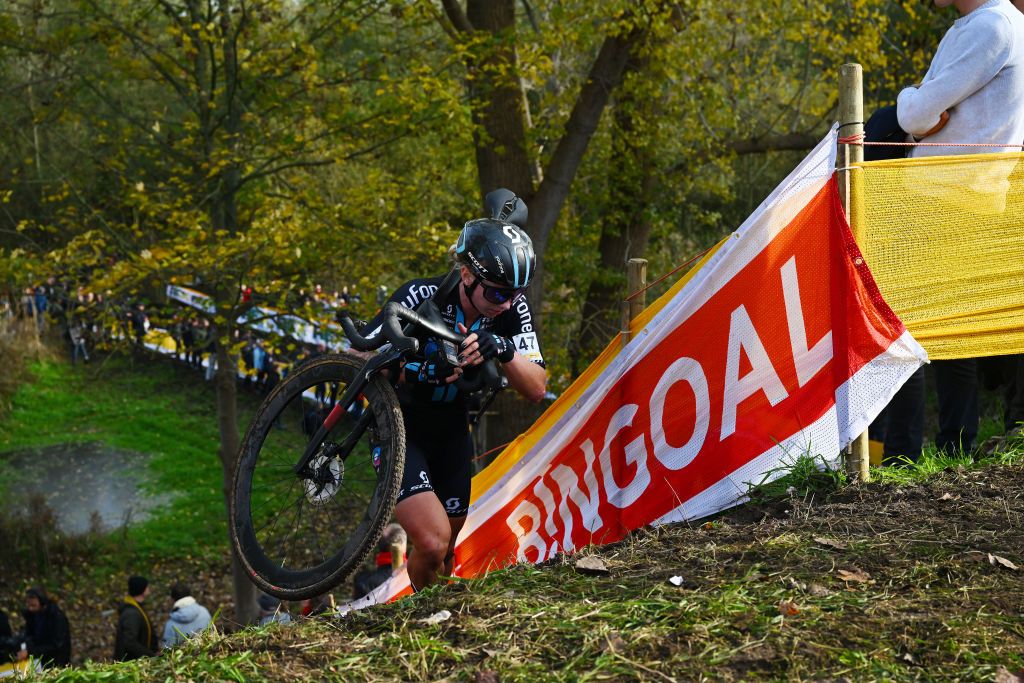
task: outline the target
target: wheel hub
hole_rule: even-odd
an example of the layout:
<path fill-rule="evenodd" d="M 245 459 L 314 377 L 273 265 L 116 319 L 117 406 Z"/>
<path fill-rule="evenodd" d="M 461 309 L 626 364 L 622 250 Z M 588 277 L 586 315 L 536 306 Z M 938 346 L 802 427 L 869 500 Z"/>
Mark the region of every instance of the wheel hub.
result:
<path fill-rule="evenodd" d="M 338 458 L 330 456 L 324 452 L 329 450 L 329 444 L 325 444 L 317 455 L 310 460 L 308 467 L 310 475 L 303 480 L 307 499 L 313 504 L 318 506 L 323 505 L 332 500 L 339 488 L 344 478 L 344 463 Z"/>

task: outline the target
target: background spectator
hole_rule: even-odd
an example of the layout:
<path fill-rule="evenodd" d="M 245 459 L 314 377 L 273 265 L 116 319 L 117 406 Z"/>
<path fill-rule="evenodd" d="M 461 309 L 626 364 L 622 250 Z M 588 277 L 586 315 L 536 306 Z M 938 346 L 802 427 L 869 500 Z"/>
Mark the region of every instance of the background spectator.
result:
<path fill-rule="evenodd" d="M 186 585 L 179 582 L 172 587 L 170 593 L 173 603 L 169 618 L 165 626 L 161 643 L 163 648 L 169 648 L 186 639 L 190 636 L 207 628 L 212 620 L 209 611 L 192 597 L 190 588 Z"/>
<path fill-rule="evenodd" d="M 80 355 L 85 363 L 89 363 L 90 360 L 87 348 L 87 332 L 84 323 L 78 319 L 72 321 L 69 327 L 68 332 L 72 346 L 72 364 L 75 365 Z"/>
<path fill-rule="evenodd" d="M 287 624 L 291 622 L 291 616 L 285 611 L 281 610 L 281 604 L 280 600 L 272 596 L 265 594 L 261 594 L 258 600 L 259 610 L 259 625 L 263 626 L 270 623 L 275 623 Z"/>
<path fill-rule="evenodd" d="M 50 599 L 42 588 L 34 587 L 26 590 L 24 615 L 25 622 L 24 641 L 27 645 L 27 649 L 18 651 L 17 660 L 24 660 L 30 656 L 38 659 L 44 668 L 60 666 L 67 666 L 70 662 L 71 644 L 69 623 L 63 612 L 55 602 Z"/>
<path fill-rule="evenodd" d="M 0 610 L 0 662 L 4 662 L 15 654 L 19 648 L 13 635 L 8 616 L 1 608 Z"/>
<path fill-rule="evenodd" d="M 114 657 L 115 661 L 126 661 L 156 654 L 156 638 L 148 615 L 142 605 L 150 591 L 147 578 L 139 576 L 133 576 L 128 579 L 128 594 L 120 606 L 118 624 L 115 638 Z"/>

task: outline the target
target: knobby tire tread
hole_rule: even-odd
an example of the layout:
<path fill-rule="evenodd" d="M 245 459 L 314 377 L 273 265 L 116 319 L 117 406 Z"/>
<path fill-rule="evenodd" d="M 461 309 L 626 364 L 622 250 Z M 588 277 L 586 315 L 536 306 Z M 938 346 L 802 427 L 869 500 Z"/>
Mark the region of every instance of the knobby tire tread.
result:
<path fill-rule="evenodd" d="M 299 600 L 318 596 L 336 587 L 360 566 L 374 548 L 393 515 L 397 494 L 401 484 L 406 450 L 404 423 L 398 399 L 391 385 L 381 376 L 373 377 L 364 393 L 368 399 L 373 395 L 373 405 L 366 407 L 376 414 L 383 414 L 390 423 L 387 427 L 391 463 L 389 476 L 379 479 L 375 489 L 380 490 L 380 505 L 376 516 L 365 532 L 356 550 L 335 567 L 329 568 L 327 572 L 307 585 L 291 589 L 283 589 L 270 583 L 257 572 L 249 558 L 245 556 L 238 523 L 237 513 L 240 496 L 249 496 L 249 482 L 242 482 L 243 463 L 259 457 L 266 435 L 271 432 L 273 420 L 291 399 L 288 395 L 323 368 L 336 367 L 338 371 L 331 376 L 346 382 L 363 366 L 363 361 L 347 354 L 326 354 L 302 363 L 273 389 L 260 405 L 242 440 L 232 477 L 232 494 L 230 500 L 229 527 L 233 550 L 242 563 L 250 579 L 263 591 L 284 600 Z M 278 400 L 285 395 L 284 404 L 275 410 Z M 243 522 L 252 525 L 251 516 Z"/>

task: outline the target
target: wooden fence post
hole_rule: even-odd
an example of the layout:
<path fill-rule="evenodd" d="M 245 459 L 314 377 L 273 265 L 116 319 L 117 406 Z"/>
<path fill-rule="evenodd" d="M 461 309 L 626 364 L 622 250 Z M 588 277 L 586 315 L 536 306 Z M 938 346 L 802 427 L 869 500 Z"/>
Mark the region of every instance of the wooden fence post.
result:
<path fill-rule="evenodd" d="M 646 285 L 646 277 L 647 259 L 631 258 L 627 264 L 627 279 L 626 298 L 638 292 L 636 296 L 630 299 L 624 299 L 622 305 L 622 318 L 620 328 L 620 337 L 621 345 L 625 346 L 630 340 L 630 322 L 646 308 L 646 292 L 640 292 Z"/>
<path fill-rule="evenodd" d="M 857 63 L 843 64 L 840 70 L 839 87 L 839 101 L 840 137 L 847 137 L 864 133 L 863 86 L 862 66 Z M 852 184 L 857 181 L 850 168 L 852 164 L 863 162 L 863 145 L 840 144 L 837 157 L 838 183 L 844 210 L 853 230 L 860 217 L 854 215 Z M 866 482 L 870 480 L 869 463 L 868 433 L 864 432 L 853 441 L 847 453 L 846 464 L 848 476 L 854 481 Z"/>

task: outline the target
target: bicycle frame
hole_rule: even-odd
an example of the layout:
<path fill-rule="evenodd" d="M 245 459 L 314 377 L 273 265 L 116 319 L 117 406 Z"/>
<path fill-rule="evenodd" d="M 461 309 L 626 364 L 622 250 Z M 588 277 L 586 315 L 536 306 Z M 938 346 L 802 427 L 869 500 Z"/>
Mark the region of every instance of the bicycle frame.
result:
<path fill-rule="evenodd" d="M 392 349 L 368 359 L 310 440 L 305 450 L 292 469 L 298 476 L 308 475 L 308 465 L 318 451 L 325 437 L 356 401 L 373 375 L 389 367 L 397 369 L 403 358 L 419 349 L 420 341 L 414 334 L 433 336 L 460 346 L 465 336 L 446 327 L 436 306 L 435 300 L 439 293 L 449 291 L 458 284 L 458 270 L 453 269 L 432 296 L 421 304 L 415 311 L 395 302 L 390 302 L 384 307 L 380 335 L 370 338 L 362 337 L 348 314 L 342 314 L 340 322 L 353 347 L 362 351 L 370 351 L 389 343 Z M 364 412 L 357 420 L 355 426 L 342 443 L 331 450 L 330 456 L 346 459 L 369 425 L 372 418 L 369 412 Z M 463 390 L 474 391 L 485 386 L 495 391 L 501 388 L 501 378 L 493 362 L 482 365 L 479 378 L 474 382 L 466 382 L 460 385 Z M 390 378 L 393 385 L 397 385 L 399 373 L 395 371 Z M 399 324 L 400 319 L 407 323 L 404 327 Z"/>

